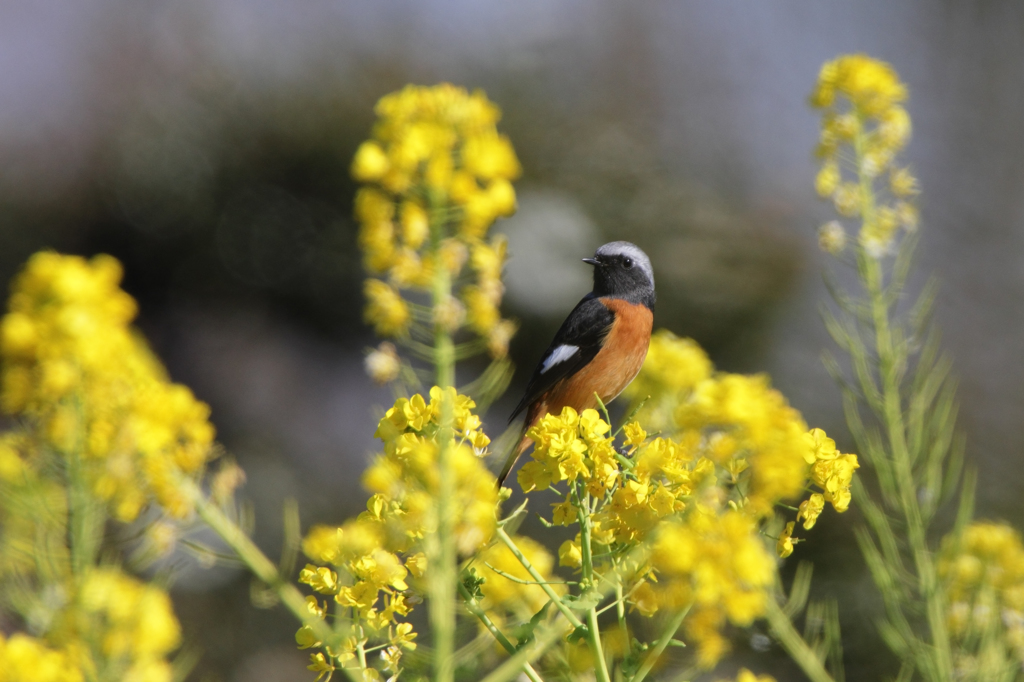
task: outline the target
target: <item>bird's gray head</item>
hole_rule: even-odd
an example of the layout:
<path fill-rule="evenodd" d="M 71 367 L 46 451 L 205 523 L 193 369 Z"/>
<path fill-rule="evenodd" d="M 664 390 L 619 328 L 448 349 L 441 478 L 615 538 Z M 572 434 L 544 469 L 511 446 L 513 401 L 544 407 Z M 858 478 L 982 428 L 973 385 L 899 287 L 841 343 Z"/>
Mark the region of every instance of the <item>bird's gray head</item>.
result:
<path fill-rule="evenodd" d="M 598 296 L 608 296 L 624 299 L 634 303 L 642 303 L 652 309 L 655 301 L 654 279 L 653 270 L 648 256 L 636 245 L 625 241 L 616 241 L 605 244 L 598 248 L 593 258 L 585 258 L 583 261 L 595 266 L 594 277 L 594 294 Z"/>

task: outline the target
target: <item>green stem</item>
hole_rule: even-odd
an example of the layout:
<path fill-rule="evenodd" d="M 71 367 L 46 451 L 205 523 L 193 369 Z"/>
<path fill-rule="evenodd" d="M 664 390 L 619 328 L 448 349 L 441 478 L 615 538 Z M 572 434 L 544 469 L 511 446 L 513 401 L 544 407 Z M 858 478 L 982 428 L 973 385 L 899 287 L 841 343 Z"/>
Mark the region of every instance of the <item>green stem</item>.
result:
<path fill-rule="evenodd" d="M 508 548 L 527 571 L 534 579 L 556 607 L 575 629 L 583 628 L 583 624 L 570 609 L 566 606 L 548 583 L 523 554 L 503 528 L 499 527 L 496 531 L 497 536 Z"/>
<path fill-rule="evenodd" d="M 481 682 L 507 682 L 519 676 L 520 672 L 524 670 L 524 666 L 537 659 L 563 636 L 563 630 L 558 626 L 565 624 L 559 619 L 550 627 L 545 629 L 529 644 L 521 649 L 485 677 Z"/>
<path fill-rule="evenodd" d="M 927 620 L 931 632 L 936 680 L 947 680 L 952 678 L 952 659 L 942 597 L 937 588 L 936 569 L 927 543 L 926 530 L 917 496 L 917 487 L 907 443 L 895 347 L 889 319 L 889 305 L 884 294 L 884 277 L 879 260 L 861 252 L 862 275 L 870 300 L 882 393 L 882 416 L 891 448 L 900 505 L 906 521 L 908 540 L 917 571 L 919 593 L 926 603 Z M 862 123 L 854 140 L 857 159 L 862 201 L 862 215 L 865 227 L 874 219 L 874 201 L 873 180 L 859 169 L 867 146 Z"/>
<path fill-rule="evenodd" d="M 660 657 L 689 613 L 692 603 L 674 615 L 671 619 L 667 626 L 662 632 L 654 648 L 645 659 L 642 665 L 630 682 L 642 682 Z"/>
<path fill-rule="evenodd" d="M 429 615 L 434 643 L 434 669 L 436 682 L 454 682 L 456 603 L 454 585 L 458 582 L 456 550 L 454 532 L 454 469 L 452 461 L 452 428 L 454 405 L 447 397 L 442 400 L 438 441 L 438 487 L 436 500 L 437 534 L 425 543 L 430 567 L 427 584 L 429 599 Z M 441 324 L 434 322 L 434 352 L 436 384 L 443 390 L 455 385 L 455 350 L 450 332 Z M 432 308 L 436 311 L 450 299 L 452 283 L 448 272 L 436 257 L 443 234 L 445 220 L 433 219 L 431 227 L 431 248 L 435 256 L 435 263 L 432 293 Z M 432 204 L 437 205 L 438 201 L 432 197 Z"/>
<path fill-rule="evenodd" d="M 628 631 L 625 615 L 625 606 L 624 593 L 622 583 L 622 577 L 616 565 L 616 576 L 615 595 L 616 599 L 615 604 L 617 617 L 621 634 L 624 642 L 629 642 Z"/>
<path fill-rule="evenodd" d="M 477 601 L 460 581 L 459 591 L 470 613 L 477 617 L 488 631 L 509 654 L 513 655 L 517 652 L 515 647 L 492 621 L 483 609 L 479 605 Z M 530 663 L 526 662 L 523 667 L 523 671 L 531 682 L 544 682 Z"/>
<path fill-rule="evenodd" d="M 796 630 L 789 619 L 772 597 L 768 597 L 767 618 L 774 633 L 788 654 L 812 682 L 834 682 L 821 661 Z"/>
<path fill-rule="evenodd" d="M 339 636 L 326 622 L 309 611 L 304 595 L 293 585 L 282 577 L 274 564 L 237 525 L 189 479 L 181 483 L 183 489 L 193 501 L 198 516 L 230 546 L 252 573 L 274 591 L 285 606 L 303 624 L 309 626 L 318 640 L 331 647 L 336 646 Z M 339 668 L 352 682 L 358 682 L 361 678 L 356 676 L 356 671 Z"/>
<path fill-rule="evenodd" d="M 865 258 L 866 282 L 871 302 L 883 396 L 883 417 L 892 454 L 896 481 L 901 509 L 906 520 L 909 545 L 917 571 L 919 593 L 926 603 L 926 611 L 934 649 L 937 680 L 946 680 L 952 677 L 952 665 L 949 639 L 941 596 L 937 588 L 936 568 L 927 542 L 926 531 L 917 497 L 917 488 L 906 440 L 899 380 L 895 370 L 895 352 L 888 317 L 889 311 L 883 295 L 881 266 L 875 258 Z"/>
<path fill-rule="evenodd" d="M 86 419 L 81 400 L 75 399 L 76 412 L 79 424 L 77 442 L 67 458 L 68 532 L 68 538 L 73 576 L 77 578 L 81 577 L 95 565 L 101 545 L 106 518 L 105 510 L 92 493 L 85 474 L 82 456 L 85 446 L 83 437 Z"/>
<path fill-rule="evenodd" d="M 581 531 L 581 546 L 583 581 L 586 586 L 583 593 L 589 592 L 595 588 L 594 583 L 593 560 L 591 542 L 590 509 L 590 497 L 588 493 L 583 496 L 583 503 L 578 509 L 578 515 Z M 587 638 L 594 658 L 598 682 L 610 682 L 610 677 L 601 642 L 596 610 L 596 605 L 589 607 L 587 614 Z"/>
<path fill-rule="evenodd" d="M 75 451 L 68 459 L 68 490 L 69 540 L 73 575 L 80 578 L 94 566 L 101 546 L 105 519 L 104 509 L 92 495 L 85 477 L 79 453 Z"/>
<path fill-rule="evenodd" d="M 357 650 L 357 656 L 361 669 L 366 669 L 367 667 L 365 645 L 365 635 L 361 626 L 358 626 L 356 652 Z"/>

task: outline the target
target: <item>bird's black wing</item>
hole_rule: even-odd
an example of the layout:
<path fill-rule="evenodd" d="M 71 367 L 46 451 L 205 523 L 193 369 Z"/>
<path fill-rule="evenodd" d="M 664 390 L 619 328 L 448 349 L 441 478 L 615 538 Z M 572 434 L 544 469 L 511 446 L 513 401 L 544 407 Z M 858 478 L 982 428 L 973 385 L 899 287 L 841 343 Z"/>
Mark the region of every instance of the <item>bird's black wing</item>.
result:
<path fill-rule="evenodd" d="M 613 324 L 615 315 L 594 294 L 588 294 L 576 306 L 563 323 L 535 370 L 522 399 L 510 417 L 510 422 L 532 403 L 561 380 L 571 376 L 589 363 L 599 352 Z"/>

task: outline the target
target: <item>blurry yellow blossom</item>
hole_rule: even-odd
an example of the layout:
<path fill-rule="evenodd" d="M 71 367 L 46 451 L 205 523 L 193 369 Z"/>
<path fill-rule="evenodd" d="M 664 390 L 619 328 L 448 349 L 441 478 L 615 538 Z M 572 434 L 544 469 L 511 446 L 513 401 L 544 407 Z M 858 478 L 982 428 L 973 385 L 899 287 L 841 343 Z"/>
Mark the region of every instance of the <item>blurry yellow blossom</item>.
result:
<path fill-rule="evenodd" d="M 744 627 L 764 613 L 775 576 L 775 564 L 760 538 L 754 519 L 737 511 L 730 510 L 722 513 L 691 513 L 682 522 L 664 524 L 658 533 L 650 560 L 659 581 L 652 586 L 661 608 L 678 609 L 693 603 L 694 613 L 686 620 L 687 631 L 698 647 L 698 658 L 702 666 L 712 667 L 725 651 L 726 645 L 719 632 L 725 620 Z"/>
<path fill-rule="evenodd" d="M 371 279 L 365 281 L 364 289 L 368 302 L 365 314 L 366 321 L 373 324 L 377 333 L 384 336 L 401 336 L 406 332 L 410 319 L 408 305 L 394 289 L 381 280 Z"/>
<path fill-rule="evenodd" d="M 478 568 L 479 575 L 486 580 L 480 587 L 484 597 L 482 606 L 489 611 L 509 611 L 527 620 L 547 603 L 548 597 L 540 586 L 520 583 L 505 577 L 502 572 L 525 582 L 534 580 L 505 544 L 496 543 L 477 556 L 474 563 Z M 551 571 L 554 565 L 554 558 L 541 544 L 525 536 L 513 536 L 513 542 L 545 580 L 551 580 Z M 565 588 L 561 585 L 552 585 L 556 593 L 565 593 Z"/>
<path fill-rule="evenodd" d="M 839 221 L 833 220 L 823 225 L 819 230 L 818 236 L 820 248 L 824 251 L 833 255 L 836 255 L 843 251 L 846 245 L 846 234 L 844 229 Z"/>
<path fill-rule="evenodd" d="M 87 574 L 70 602 L 57 616 L 46 638 L 55 643 L 80 642 L 84 645 L 73 647 L 74 655 L 83 670 L 97 671 L 102 679 L 134 679 L 171 682 L 171 667 L 165 657 L 180 644 L 181 632 L 167 593 L 155 586 L 143 583 L 112 567 L 94 569 Z"/>
<path fill-rule="evenodd" d="M 907 96 L 906 88 L 900 81 L 897 73 L 887 64 L 862 54 L 847 55 L 826 63 L 822 66 L 816 88 L 811 97 L 812 104 L 817 107 L 829 107 L 833 105 L 836 94 L 844 95 L 852 102 L 859 112 L 872 116 L 877 116 L 889 110 L 895 105 L 905 100 Z"/>
<path fill-rule="evenodd" d="M 512 182 L 522 171 L 509 139 L 497 131 L 500 110 L 479 91 L 471 93 L 447 83 L 432 87 L 410 86 L 382 98 L 375 109 L 378 116 L 372 139 L 359 146 L 352 164 L 352 177 L 366 184 L 356 196 L 355 214 L 360 224 L 359 242 L 367 269 L 376 276 L 387 272 L 387 281 L 369 280 L 364 290 L 368 301 L 366 318 L 380 335 L 403 337 L 414 321 L 403 298 L 403 289 L 432 290 L 436 277 L 447 275 L 446 283 L 456 282 L 461 290 L 433 303 L 432 324 L 453 335 L 465 324 L 485 341 L 493 358 L 504 359 L 514 326 L 501 318 L 499 309 L 504 289 L 500 280 L 506 252 L 503 236 L 486 242 L 486 233 L 495 219 L 512 214 L 517 206 Z M 471 263 L 476 281 L 460 276 L 467 261 Z"/>
<path fill-rule="evenodd" d="M 904 200 L 918 193 L 917 181 L 908 168 L 896 166 L 896 157 L 909 140 L 912 126 L 909 115 L 902 105 L 908 92 L 890 65 L 863 55 L 846 55 L 824 64 L 811 100 L 812 105 L 823 110 L 821 142 L 817 151 L 823 162 L 815 181 L 816 190 L 823 197 L 832 199 L 838 214 L 849 217 L 862 216 L 863 224 L 857 236 L 860 244 L 871 257 L 878 258 L 891 252 L 900 225 L 912 230 L 917 221 L 904 222 L 896 216 L 908 214 L 907 208 L 900 212 L 895 203 L 885 203 L 875 181 L 888 174 L 887 188 L 893 197 Z M 822 248 L 831 253 L 838 253 L 837 240 L 820 235 Z"/>
<path fill-rule="evenodd" d="M 942 541 L 938 564 L 938 571 L 948 610 L 948 624 L 952 635 L 969 654 L 980 638 L 1004 649 L 1006 658 L 1018 661 L 1024 660 L 1024 545 L 1019 532 L 1004 523 L 977 521 L 965 528 L 961 537 L 951 534 Z"/>
<path fill-rule="evenodd" d="M 16 633 L 7 638 L 0 632 L 0 682 L 82 682 L 86 679 L 72 654 L 65 650 L 54 650 L 39 640 L 21 633 Z"/>
<path fill-rule="evenodd" d="M 360 181 L 375 181 L 381 179 L 388 171 L 390 164 L 387 156 L 378 144 L 368 141 L 360 145 L 353 160 L 351 172 L 354 178 Z"/>
<path fill-rule="evenodd" d="M 663 431 L 671 428 L 673 421 L 673 412 L 681 394 L 687 394 L 700 382 L 709 377 L 713 368 L 710 360 L 698 344 L 691 339 L 680 338 L 666 330 L 660 329 L 653 334 L 645 361 L 636 379 L 623 392 L 635 405 L 650 396 L 649 400 L 634 417 L 650 431 Z"/>
<path fill-rule="evenodd" d="M 211 454 L 214 430 L 209 421 L 209 408 L 183 386 L 169 383 L 163 368 L 130 324 L 136 312 L 135 301 L 118 287 L 121 276 L 120 263 L 106 255 L 89 260 L 43 251 L 33 256 L 14 282 L 7 315 L 0 322 L 0 351 L 4 359 L 0 401 L 7 412 L 27 417 L 32 428 L 67 460 L 81 461 L 95 495 L 109 503 L 112 515 L 121 520 L 133 520 L 145 505 L 155 499 L 171 516 L 184 517 L 191 511 L 191 502 L 182 494 L 176 478 L 183 475 L 199 476 Z"/>
<path fill-rule="evenodd" d="M 900 197 L 907 197 L 915 195 L 919 193 L 919 187 L 917 181 L 908 168 L 895 168 L 891 170 L 890 181 L 890 188 L 893 194 Z"/>
<path fill-rule="evenodd" d="M 819 195 L 824 198 L 831 197 L 835 192 L 838 187 L 841 177 L 837 163 L 832 159 L 823 165 L 816 178 L 815 183 L 815 187 Z"/>

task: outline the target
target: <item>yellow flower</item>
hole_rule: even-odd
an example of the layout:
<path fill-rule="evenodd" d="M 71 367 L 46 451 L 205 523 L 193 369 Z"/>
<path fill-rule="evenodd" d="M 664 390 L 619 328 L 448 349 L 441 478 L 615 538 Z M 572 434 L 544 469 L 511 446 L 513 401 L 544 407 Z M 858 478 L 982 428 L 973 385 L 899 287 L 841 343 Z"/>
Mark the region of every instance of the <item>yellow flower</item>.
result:
<path fill-rule="evenodd" d="M 322 643 L 315 636 L 311 627 L 307 625 L 303 625 L 296 633 L 295 638 L 296 643 L 300 649 L 307 649 L 313 647 L 319 647 Z"/>
<path fill-rule="evenodd" d="M 745 626 L 764 613 L 770 587 L 774 579 L 775 565 L 760 539 L 754 520 L 734 509 L 720 515 L 711 513 L 691 513 L 681 521 L 663 525 L 655 541 L 650 561 L 658 576 L 657 586 L 653 588 L 663 608 L 679 609 L 693 603 L 696 612 L 687 620 L 688 631 L 702 642 L 700 656 L 703 665 L 711 666 L 724 651 L 724 642 L 718 633 L 725 618 L 737 625 Z"/>
<path fill-rule="evenodd" d="M 427 559 L 424 553 L 420 552 L 410 557 L 406 560 L 406 566 L 412 575 L 416 577 L 421 577 L 425 574 L 427 566 Z"/>
<path fill-rule="evenodd" d="M 631 609 L 635 610 L 645 617 L 652 617 L 659 609 L 658 597 L 649 582 L 643 581 L 637 587 L 630 591 L 629 598 Z"/>
<path fill-rule="evenodd" d="M 401 206 L 401 218 L 402 238 L 405 246 L 412 250 L 418 250 L 423 244 L 429 234 L 429 219 L 425 210 L 417 200 L 405 200 Z"/>
<path fill-rule="evenodd" d="M 466 319 L 466 309 L 460 301 L 452 296 L 448 296 L 436 304 L 433 311 L 433 319 L 435 327 L 442 329 L 449 333 L 453 333 L 458 330 Z"/>
<path fill-rule="evenodd" d="M 895 168 L 891 171 L 890 178 L 890 188 L 893 194 L 899 197 L 908 197 L 918 194 L 920 190 L 917 180 L 911 173 L 908 168 Z"/>
<path fill-rule="evenodd" d="M 342 528 L 323 525 L 318 525 L 310 529 L 302 543 L 302 549 L 306 556 L 312 560 L 322 563 L 334 563 L 341 554 L 344 534 Z"/>
<path fill-rule="evenodd" d="M 777 541 L 776 550 L 778 554 L 781 558 L 786 558 L 792 554 L 796 540 L 792 536 L 795 524 L 794 522 L 789 522 L 780 534 Z"/>
<path fill-rule="evenodd" d="M 93 670 L 106 668 L 110 671 L 129 668 L 140 670 L 146 669 L 155 673 L 170 672 L 165 657 L 179 645 L 181 636 L 180 627 L 172 609 L 169 596 L 161 589 L 138 581 L 114 568 L 98 568 L 91 571 L 84 578 L 69 604 L 58 614 L 47 637 L 56 642 L 87 642 L 86 648 L 81 650 L 81 660 Z"/>
<path fill-rule="evenodd" d="M 130 324 L 136 312 L 135 301 L 119 288 L 121 265 L 110 256 L 98 256 L 90 260 L 44 252 L 33 255 L 14 283 L 8 313 L 0 324 L 0 349 L 4 354 L 2 405 L 6 410 L 27 418 L 28 427 L 51 445 L 60 456 L 68 456 L 79 443 L 82 448 L 84 473 L 95 495 L 109 503 L 109 513 L 121 520 L 133 520 L 148 502 L 157 501 L 170 516 L 183 517 L 191 513 L 191 502 L 179 491 L 178 476 L 198 477 L 210 456 L 214 432 L 206 405 L 196 400 L 186 387 L 169 383 L 165 371 Z M 88 406 L 88 410 L 77 409 L 75 404 Z"/>
<path fill-rule="evenodd" d="M 860 186 L 852 182 L 844 182 L 839 185 L 833 195 L 833 199 L 836 211 L 841 215 L 847 217 L 851 217 L 859 215 L 861 210 L 863 200 Z"/>
<path fill-rule="evenodd" d="M 325 594 L 337 594 L 339 586 L 337 573 L 325 567 L 317 567 L 308 563 L 305 568 L 300 571 L 299 582 L 310 585 L 315 591 Z"/>
<path fill-rule="evenodd" d="M 410 320 L 410 313 L 407 305 L 398 293 L 383 281 L 374 279 L 367 279 L 364 286 L 364 292 L 368 300 L 368 304 L 365 314 L 366 321 L 373 324 L 377 333 L 386 336 L 400 336 L 405 334 Z"/>
<path fill-rule="evenodd" d="M 582 564 L 582 552 L 578 538 L 577 540 L 567 540 L 563 542 L 558 551 L 559 561 L 559 565 L 574 568 L 579 568 Z"/>
<path fill-rule="evenodd" d="M 886 63 L 860 54 L 844 56 L 827 63 L 822 67 L 816 88 L 811 98 L 812 104 L 817 107 L 832 107 L 836 93 L 842 94 L 847 97 L 857 109 L 867 115 L 878 115 L 889 110 L 895 105 L 905 100 L 907 95 L 906 88 L 899 80 L 897 73 Z"/>
<path fill-rule="evenodd" d="M 75 661 L 75 657 L 72 652 L 53 649 L 37 639 L 18 632 L 6 638 L 0 632 L 0 679 L 4 682 L 82 682 L 84 678 L 82 671 Z"/>
<path fill-rule="evenodd" d="M 517 324 L 509 320 L 502 320 L 491 329 L 487 339 L 488 351 L 491 357 L 496 359 L 500 359 L 507 356 L 510 340 L 517 330 Z"/>
<path fill-rule="evenodd" d="M 631 421 L 622 428 L 626 439 L 626 444 L 632 448 L 636 448 L 642 446 L 647 437 L 647 433 L 640 425 L 638 421 Z"/>
<path fill-rule="evenodd" d="M 806 444 L 808 449 L 804 454 L 805 461 L 809 464 L 813 464 L 817 461 L 822 460 L 832 460 L 839 454 L 836 448 L 834 440 L 828 437 L 826 433 L 820 428 L 814 428 L 804 434 L 803 439 Z"/>
<path fill-rule="evenodd" d="M 354 178 L 363 182 L 380 180 L 387 172 L 390 164 L 386 155 L 379 145 L 368 140 L 360 145 L 353 160 L 351 171 Z"/>
<path fill-rule="evenodd" d="M 410 86 L 381 98 L 376 108 L 378 119 L 371 138 L 359 147 L 351 168 L 354 178 L 368 184 L 357 192 L 355 214 L 360 225 L 359 242 L 367 269 L 373 274 L 387 273 L 389 284 L 396 288 L 430 290 L 437 279 L 447 273 L 451 295 L 433 304 L 432 318 L 414 320 L 400 292 L 377 280 L 367 281 L 365 318 L 381 336 L 405 337 L 413 327 L 418 331 L 444 330 L 453 334 L 465 323 L 486 342 L 487 351 L 495 359 L 505 358 L 515 324 L 501 319 L 499 308 L 504 289 L 500 278 L 506 250 L 503 236 L 486 243 L 483 239 L 494 220 L 513 213 L 517 203 L 511 182 L 522 172 L 509 140 L 496 130 L 501 111 L 480 92 L 469 93 L 448 83 L 432 87 Z M 476 282 L 460 276 L 467 259 L 472 259 Z"/>
<path fill-rule="evenodd" d="M 875 179 L 889 172 L 889 188 L 896 199 L 911 197 L 918 192 L 917 182 L 907 169 L 896 167 L 896 155 L 909 140 L 912 126 L 909 114 L 901 104 L 907 97 L 906 88 L 889 64 L 861 55 L 845 55 L 823 66 L 811 103 L 824 110 L 819 154 L 824 160 L 814 184 L 822 197 L 831 196 L 838 214 L 849 217 L 863 215 L 864 221 L 857 239 L 869 257 L 879 258 L 891 252 L 897 237 L 896 229 L 901 225 L 912 231 L 916 225 L 916 212 L 913 219 L 904 202 L 888 204 L 875 195 Z M 832 253 L 838 253 L 836 237 L 840 234 L 834 230 L 832 235 L 820 234 L 822 247 Z M 839 163 L 848 159 L 852 170 L 858 177 L 853 182 L 843 182 Z M 845 145 L 853 148 L 845 155 L 840 148 Z"/>
<path fill-rule="evenodd" d="M 979 633 L 984 633 L 986 650 L 994 652 L 1003 649 L 1000 655 L 1019 660 L 1024 651 L 1024 570 L 1024 545 L 1017 530 L 1003 523 L 976 521 L 964 529 L 961 536 L 952 533 L 942 540 L 937 566 L 941 589 L 948 607 L 947 620 L 951 634 L 958 645 L 970 656 Z"/>
<path fill-rule="evenodd" d="M 395 380 L 399 374 L 401 366 L 401 362 L 394 345 L 389 342 L 382 342 L 379 346 L 368 354 L 364 362 L 367 374 L 373 379 L 375 383 L 383 385 Z"/>
<path fill-rule="evenodd" d="M 529 462 L 519 470 L 518 479 L 524 491 L 543 490 L 560 481 L 574 481 L 581 475 L 591 475 L 584 458 L 588 448 L 587 442 L 580 438 L 581 415 L 567 405 L 558 416 L 549 414 L 541 418 L 526 434 L 536 443 L 531 455 L 534 461 Z M 601 428 L 597 425 L 600 421 L 595 410 L 588 410 L 584 428 Z"/>
<path fill-rule="evenodd" d="M 804 519 L 803 527 L 806 531 L 812 529 L 824 508 L 824 497 L 818 493 L 814 493 L 809 498 L 800 504 L 797 520 Z"/>
<path fill-rule="evenodd" d="M 815 188 L 819 195 L 824 198 L 832 196 L 838 187 L 841 180 L 841 176 L 837 162 L 833 160 L 829 160 L 823 165 L 818 174 L 815 181 Z"/>
<path fill-rule="evenodd" d="M 831 459 L 819 459 L 812 469 L 814 482 L 824 490 L 824 499 L 832 504 L 836 511 L 843 512 L 848 508 L 851 498 L 850 489 L 853 473 L 859 466 L 856 455 L 838 455 Z"/>
<path fill-rule="evenodd" d="M 306 669 L 319 673 L 313 682 L 320 682 L 322 679 L 327 678 L 336 670 L 331 661 L 322 653 L 312 653 L 310 656 L 310 663 Z"/>
<path fill-rule="evenodd" d="M 840 222 L 833 220 L 823 225 L 819 230 L 818 236 L 820 248 L 824 251 L 833 255 L 837 255 L 843 251 L 846 245 L 846 234 Z"/>
<path fill-rule="evenodd" d="M 416 650 L 417 645 L 413 640 L 417 637 L 416 633 L 412 631 L 412 625 L 409 623 L 400 623 L 395 626 L 393 635 L 390 640 L 392 645 L 401 647 L 410 650 Z"/>
<path fill-rule="evenodd" d="M 500 321 L 500 314 L 493 298 L 489 296 L 478 286 L 470 285 L 463 289 L 462 296 L 466 306 L 468 323 L 470 327 L 482 335 L 488 335 Z"/>

